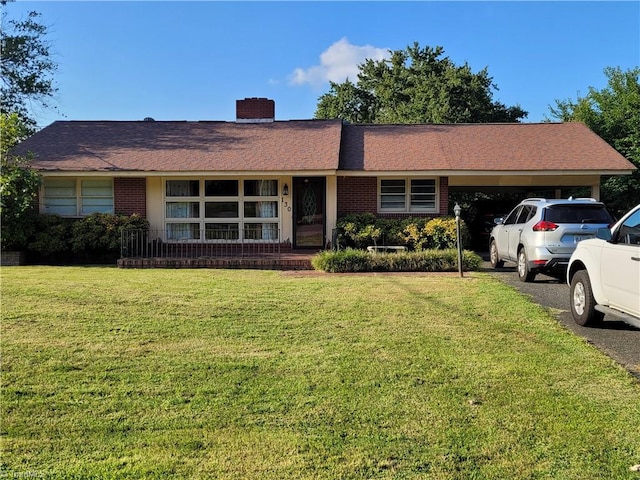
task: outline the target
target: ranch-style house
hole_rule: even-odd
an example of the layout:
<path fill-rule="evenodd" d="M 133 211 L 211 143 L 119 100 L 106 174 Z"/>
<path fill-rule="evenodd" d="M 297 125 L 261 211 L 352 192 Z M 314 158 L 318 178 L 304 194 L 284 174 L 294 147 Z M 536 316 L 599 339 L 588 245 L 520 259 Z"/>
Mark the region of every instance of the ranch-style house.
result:
<path fill-rule="evenodd" d="M 563 190 L 580 186 L 590 187 L 592 197 L 598 198 L 601 176 L 628 174 L 636 168 L 582 123 L 452 124 L 351 124 L 338 120 L 275 120 L 275 102 L 265 98 L 246 98 L 236 102 L 236 121 L 155 121 L 149 117 L 141 121 L 56 121 L 20 144 L 17 153 L 33 152 L 33 165 L 44 177 L 38 200 L 40 212 L 79 218 L 97 212 L 136 213 L 146 218 L 158 242 L 202 244 L 275 244 L 293 250 L 327 248 L 338 219 L 345 214 L 367 212 L 384 217 L 413 216 L 433 217 L 450 214 L 449 194 L 458 191 L 521 191 L 523 195 L 561 195 Z"/>

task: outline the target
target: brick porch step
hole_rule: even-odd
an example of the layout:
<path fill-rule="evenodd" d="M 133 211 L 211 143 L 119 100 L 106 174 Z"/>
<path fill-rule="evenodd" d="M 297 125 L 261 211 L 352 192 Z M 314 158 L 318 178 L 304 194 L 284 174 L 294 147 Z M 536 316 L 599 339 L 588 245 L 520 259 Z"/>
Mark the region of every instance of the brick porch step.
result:
<path fill-rule="evenodd" d="M 239 269 L 284 270 L 313 270 L 311 263 L 312 254 L 284 254 L 279 256 L 245 257 L 196 258 L 122 258 L 118 260 L 117 265 L 120 268 L 184 268 Z"/>

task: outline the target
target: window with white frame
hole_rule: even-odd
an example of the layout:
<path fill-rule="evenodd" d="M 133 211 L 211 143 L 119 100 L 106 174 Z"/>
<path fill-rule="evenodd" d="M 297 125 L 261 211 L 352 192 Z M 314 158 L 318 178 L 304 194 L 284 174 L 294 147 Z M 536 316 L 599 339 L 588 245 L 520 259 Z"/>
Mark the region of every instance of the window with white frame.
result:
<path fill-rule="evenodd" d="M 218 179 L 180 180 L 166 179 L 165 184 L 165 218 L 166 240 L 230 241 L 269 241 L 278 240 L 280 223 L 279 212 L 278 179 Z"/>
<path fill-rule="evenodd" d="M 56 178 L 46 177 L 43 179 L 42 196 L 43 212 L 70 217 L 78 217 L 85 216 L 95 213 L 114 213 L 113 178 Z"/>
<path fill-rule="evenodd" d="M 417 212 L 415 213 L 426 212 L 433 213 L 437 212 L 437 199 L 438 193 L 436 179 L 432 178 L 383 178 L 379 180 L 379 200 L 378 207 L 380 212 Z"/>

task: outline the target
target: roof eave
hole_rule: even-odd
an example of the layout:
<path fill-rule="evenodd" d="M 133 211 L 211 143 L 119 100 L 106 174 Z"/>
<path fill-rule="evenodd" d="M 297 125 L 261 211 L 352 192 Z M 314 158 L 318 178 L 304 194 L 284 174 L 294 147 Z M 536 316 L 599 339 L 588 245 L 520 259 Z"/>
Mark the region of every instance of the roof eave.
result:
<path fill-rule="evenodd" d="M 631 169 L 619 170 L 613 170 L 608 170 L 337 170 L 339 176 L 412 176 L 420 175 L 441 176 L 490 176 L 513 175 L 544 176 L 553 175 L 569 175 L 573 176 L 584 175 L 630 175 L 635 171 Z"/>
<path fill-rule="evenodd" d="M 70 171 L 62 170 L 39 170 L 39 173 L 44 176 L 69 176 L 136 177 L 192 177 L 197 176 L 201 177 L 208 176 L 248 176 L 277 177 L 298 175 L 301 176 L 334 176 L 338 172 L 334 169 L 320 169 L 312 170 L 262 170 L 244 171 L 240 170 L 226 171 L 152 171 L 126 170 L 113 170 L 105 171 L 83 170 Z"/>

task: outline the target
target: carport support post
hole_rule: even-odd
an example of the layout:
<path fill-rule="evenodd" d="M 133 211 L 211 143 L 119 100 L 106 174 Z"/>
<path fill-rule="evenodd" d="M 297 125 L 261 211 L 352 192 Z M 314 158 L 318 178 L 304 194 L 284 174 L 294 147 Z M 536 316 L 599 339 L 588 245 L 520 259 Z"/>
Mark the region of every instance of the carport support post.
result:
<path fill-rule="evenodd" d="M 454 207 L 454 212 L 456 220 L 456 234 L 457 242 L 458 264 L 459 275 L 462 279 L 463 276 L 462 259 L 462 252 L 461 235 L 460 220 L 461 208 L 457 202 Z"/>

